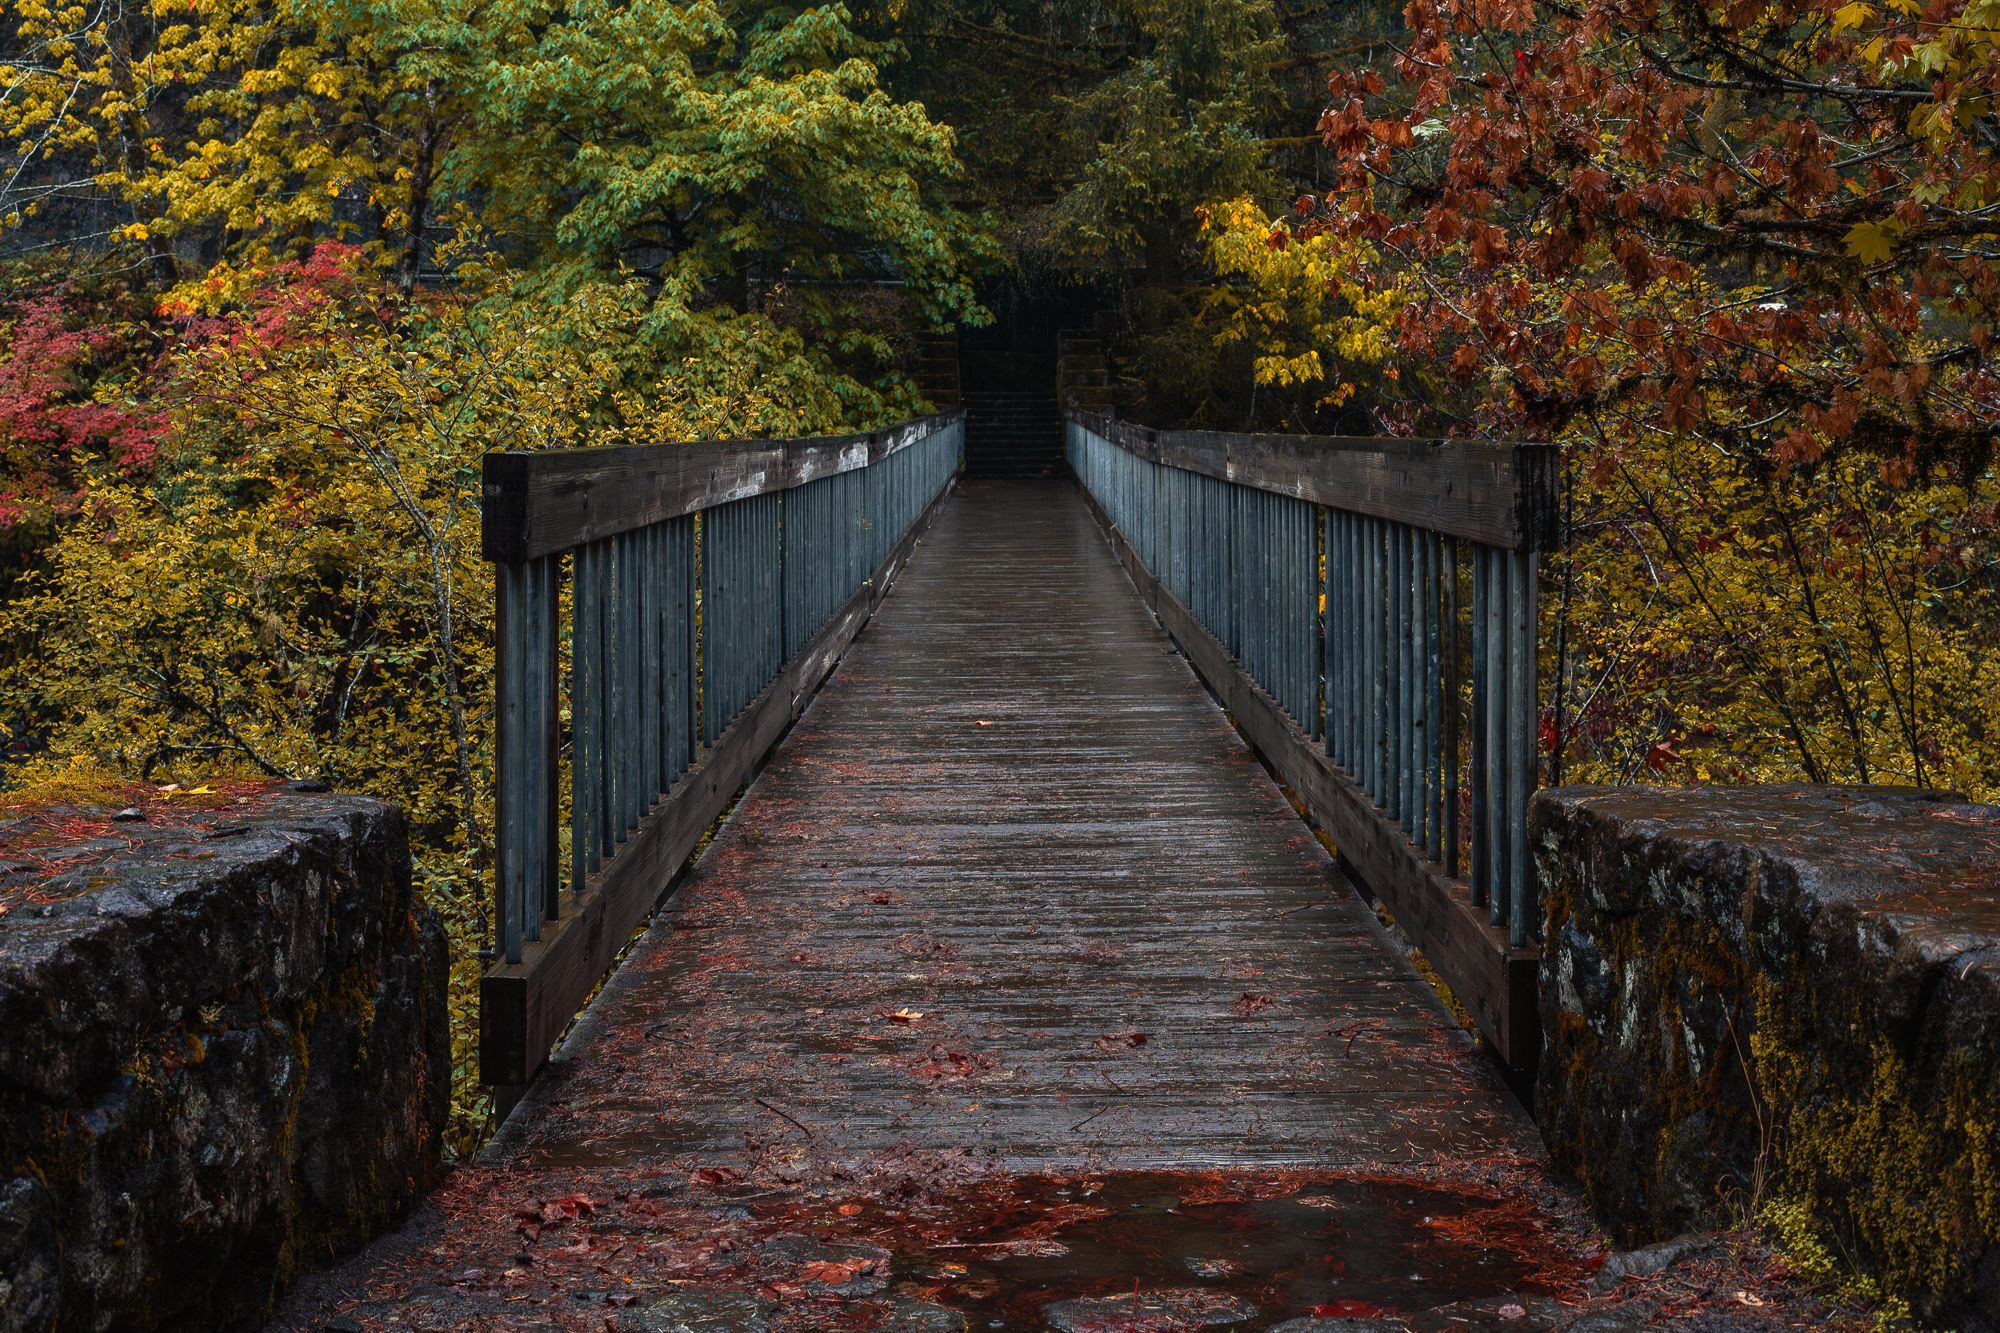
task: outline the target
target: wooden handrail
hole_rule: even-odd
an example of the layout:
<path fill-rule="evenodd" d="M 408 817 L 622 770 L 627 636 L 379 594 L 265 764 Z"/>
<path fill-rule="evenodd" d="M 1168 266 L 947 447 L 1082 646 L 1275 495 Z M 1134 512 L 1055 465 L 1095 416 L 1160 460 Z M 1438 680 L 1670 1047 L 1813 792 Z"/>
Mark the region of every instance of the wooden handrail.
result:
<path fill-rule="evenodd" d="M 1072 408 L 1067 417 L 1137 458 L 1294 498 L 1510 550 L 1546 550 L 1558 542 L 1557 488 L 1559 451 L 1553 444 L 1364 437 L 1302 436 L 1159 430 Z"/>
<path fill-rule="evenodd" d="M 533 452 L 496 452 L 486 455 L 483 467 L 483 556 L 492 563 L 512 563 L 546 555 L 732 501 L 796 487 L 837 474 L 871 466 L 960 419 L 957 412 L 932 415 L 873 432 L 771 441 L 710 441 Z"/>

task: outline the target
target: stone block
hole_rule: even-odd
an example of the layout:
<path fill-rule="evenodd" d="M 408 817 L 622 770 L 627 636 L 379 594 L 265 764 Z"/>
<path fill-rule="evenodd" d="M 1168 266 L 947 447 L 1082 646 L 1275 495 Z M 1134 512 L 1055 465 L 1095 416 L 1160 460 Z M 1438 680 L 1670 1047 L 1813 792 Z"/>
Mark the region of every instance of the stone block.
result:
<path fill-rule="evenodd" d="M 1711 789 L 1571 788 L 1540 793 L 1531 812 L 1530 840 L 1546 904 L 1539 1001 L 1545 1036 L 1534 1111 L 1557 1166 L 1580 1181 L 1605 1225 L 1628 1246 L 1729 1222 L 1773 1199 L 1803 1207 L 1814 1226 L 1929 1320 L 1978 1327 L 2000 1325 L 2000 809 L 1946 794 L 1884 787 L 1767 786 Z"/>
<path fill-rule="evenodd" d="M 273 787 L 226 809 L 169 821 L 120 821 L 114 846 L 92 849 L 0 915 L 0 1333 L 47 1329 L 219 1329 L 257 1327 L 296 1270 L 352 1250 L 389 1227 L 438 1176 L 451 1077 L 443 927 L 414 896 L 403 816 L 384 802 Z"/>

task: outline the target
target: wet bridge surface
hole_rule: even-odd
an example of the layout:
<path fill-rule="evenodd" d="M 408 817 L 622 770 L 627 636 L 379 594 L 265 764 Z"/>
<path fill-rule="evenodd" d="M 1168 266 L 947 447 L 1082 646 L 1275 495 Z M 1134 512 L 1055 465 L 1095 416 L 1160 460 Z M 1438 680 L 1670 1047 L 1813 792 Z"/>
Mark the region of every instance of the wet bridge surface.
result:
<path fill-rule="evenodd" d="M 281 1324 L 309 1327 L 869 1328 L 1189 1327 L 1402 1312 L 1438 1326 L 1537 1326 L 1537 1298 L 1574 1296 L 1586 1265 L 1565 1203 L 1541 1178 L 1533 1129 L 1469 1037 L 1425 985 L 1149 616 L 1069 483 L 971 484 L 952 499 L 880 611 L 494 1143 L 399 1234 L 302 1292 Z"/>

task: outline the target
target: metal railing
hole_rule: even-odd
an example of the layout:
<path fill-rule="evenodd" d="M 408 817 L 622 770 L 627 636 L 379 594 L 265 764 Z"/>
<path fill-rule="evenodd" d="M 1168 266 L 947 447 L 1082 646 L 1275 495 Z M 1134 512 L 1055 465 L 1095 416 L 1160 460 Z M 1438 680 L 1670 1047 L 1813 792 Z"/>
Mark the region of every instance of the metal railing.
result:
<path fill-rule="evenodd" d="M 1551 446 L 1158 432 L 1073 411 L 1067 423 L 1069 458 L 1077 477 L 1165 600 L 1194 623 L 1329 762 L 1327 775 L 1293 766 L 1298 785 L 1321 790 L 1342 856 L 1370 887 L 1435 926 L 1414 931 L 1457 990 L 1491 991 L 1517 983 L 1474 962 L 1454 968 L 1453 957 L 1530 947 L 1540 927 L 1526 837 L 1526 812 L 1537 774 L 1536 557 L 1555 537 L 1555 452 Z M 1477 943 L 1423 896 L 1453 895 L 1494 927 L 1496 938 Z"/>
<path fill-rule="evenodd" d="M 626 938 L 872 609 L 897 559 L 960 470 L 963 422 L 956 412 L 865 435 L 764 443 L 712 442 L 487 456 L 484 472 L 483 550 L 498 569 L 495 960 L 482 987 L 482 1061 L 487 1082 L 525 1083 Z"/>

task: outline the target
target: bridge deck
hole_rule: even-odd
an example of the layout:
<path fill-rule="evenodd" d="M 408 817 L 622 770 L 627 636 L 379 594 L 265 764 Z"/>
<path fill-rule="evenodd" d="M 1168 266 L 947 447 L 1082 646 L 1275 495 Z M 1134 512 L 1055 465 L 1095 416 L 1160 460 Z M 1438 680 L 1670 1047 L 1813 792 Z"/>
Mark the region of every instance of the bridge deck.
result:
<path fill-rule="evenodd" d="M 409 1234 L 335 1284 L 350 1297 L 450 1265 L 472 1264 L 450 1300 L 492 1299 L 524 1218 L 572 1194 L 592 1199 L 594 1234 L 632 1238 L 647 1226 L 608 1220 L 609 1200 L 648 1180 L 659 1202 L 690 1181 L 752 1192 L 879 1179 L 885 1170 L 966 1174 L 1279 1167 L 1425 1171 L 1469 1159 L 1530 1170 L 1539 1150 L 1520 1108 L 1400 954 L 1146 612 L 1068 483 L 973 484 L 954 499 L 868 628 L 495 1143 Z"/>
<path fill-rule="evenodd" d="M 740 1151 L 746 1137 L 803 1137 L 759 1098 L 809 1126 L 820 1145 L 856 1155 L 907 1147 L 967 1149 L 1016 1169 L 1056 1165 L 1367 1164 L 1526 1143 L 1531 1133 L 1457 1030 L 1142 608 L 1075 493 L 1065 484 L 976 487 L 954 504 L 865 633 L 737 809 L 679 897 L 608 990 L 505 1146 L 528 1161 Z"/>

